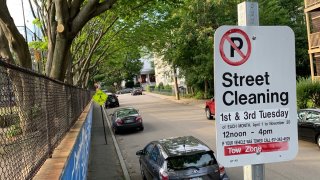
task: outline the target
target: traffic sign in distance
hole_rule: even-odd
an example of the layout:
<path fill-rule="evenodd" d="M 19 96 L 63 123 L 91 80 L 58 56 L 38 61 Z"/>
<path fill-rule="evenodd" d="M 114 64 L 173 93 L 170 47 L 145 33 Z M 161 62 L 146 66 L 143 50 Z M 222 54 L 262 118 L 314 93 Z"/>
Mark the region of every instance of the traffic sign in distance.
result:
<path fill-rule="evenodd" d="M 93 96 L 93 100 L 100 105 L 102 105 L 106 102 L 108 95 L 101 90 L 97 90 L 95 94 Z"/>

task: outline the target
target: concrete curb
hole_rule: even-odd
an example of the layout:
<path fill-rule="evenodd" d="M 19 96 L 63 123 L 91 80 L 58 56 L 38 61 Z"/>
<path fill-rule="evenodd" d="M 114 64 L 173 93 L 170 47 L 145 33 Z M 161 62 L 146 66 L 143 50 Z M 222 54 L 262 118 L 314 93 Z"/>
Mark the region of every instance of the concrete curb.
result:
<path fill-rule="evenodd" d="M 118 156 L 123 173 L 126 180 L 131 180 L 128 170 L 124 161 L 124 159 L 121 152 L 117 141 L 113 132 L 111 128 L 111 123 L 109 119 L 108 115 L 105 108 L 103 108 L 103 112 L 107 120 L 107 122 L 109 129 L 110 133 L 112 137 L 113 142 Z"/>

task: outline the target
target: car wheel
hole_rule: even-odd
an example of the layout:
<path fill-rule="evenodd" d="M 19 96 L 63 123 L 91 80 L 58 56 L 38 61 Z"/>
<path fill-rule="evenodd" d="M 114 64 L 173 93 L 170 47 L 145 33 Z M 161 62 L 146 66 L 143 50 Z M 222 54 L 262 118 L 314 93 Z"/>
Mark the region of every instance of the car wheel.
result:
<path fill-rule="evenodd" d="M 143 131 L 144 130 L 144 126 L 142 126 L 138 129 L 141 131 Z"/>
<path fill-rule="evenodd" d="M 205 113 L 206 111 L 206 116 L 208 120 L 213 119 L 213 117 L 211 113 L 209 108 L 207 107 L 206 106 Z"/>
<path fill-rule="evenodd" d="M 317 140 L 317 144 L 320 149 L 320 135 L 318 135 Z"/>
<path fill-rule="evenodd" d="M 140 163 L 140 169 L 141 175 L 143 180 L 147 180 L 146 176 L 145 175 L 144 171 Z"/>

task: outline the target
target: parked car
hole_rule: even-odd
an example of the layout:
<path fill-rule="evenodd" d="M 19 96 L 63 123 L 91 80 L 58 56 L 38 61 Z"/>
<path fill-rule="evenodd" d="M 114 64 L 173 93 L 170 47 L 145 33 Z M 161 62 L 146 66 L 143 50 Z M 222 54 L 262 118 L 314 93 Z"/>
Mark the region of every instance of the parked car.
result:
<path fill-rule="evenodd" d="M 186 91 L 186 87 L 182 86 L 179 86 L 178 88 L 180 93 L 184 93 L 185 95 Z"/>
<path fill-rule="evenodd" d="M 119 131 L 123 131 L 129 129 L 138 129 L 143 132 L 144 128 L 141 115 L 139 113 L 135 108 L 129 107 L 125 107 L 127 108 L 121 108 L 114 111 L 112 115 L 111 113 L 112 119 L 111 117 L 113 133 L 118 134 Z"/>
<path fill-rule="evenodd" d="M 219 165 L 216 159 L 212 150 L 208 146 L 198 139 L 192 136 L 185 136 L 183 137 L 179 137 L 164 139 L 153 141 L 146 145 L 144 149 L 137 151 L 136 153 L 139 157 L 141 175 L 143 179 L 158 179 L 162 180 L 175 179 L 213 179 L 218 180 L 220 179 L 225 180 L 229 179 L 225 171 L 224 167 Z"/>
<path fill-rule="evenodd" d="M 112 93 L 105 93 L 108 95 L 107 99 L 105 103 L 105 108 L 109 108 L 118 107 L 120 106 L 119 101 L 117 95 L 116 95 Z"/>
<path fill-rule="evenodd" d="M 320 149 L 320 109 L 302 109 L 298 111 L 298 134 L 299 138 L 305 140 L 310 141 L 317 144 Z"/>
<path fill-rule="evenodd" d="M 215 102 L 214 98 L 212 98 L 208 101 L 206 101 L 205 106 L 205 111 L 207 119 L 213 119 L 215 115 Z"/>
<path fill-rule="evenodd" d="M 142 95 L 142 89 L 138 88 L 137 89 L 133 89 L 133 92 L 132 90 L 131 95 Z"/>

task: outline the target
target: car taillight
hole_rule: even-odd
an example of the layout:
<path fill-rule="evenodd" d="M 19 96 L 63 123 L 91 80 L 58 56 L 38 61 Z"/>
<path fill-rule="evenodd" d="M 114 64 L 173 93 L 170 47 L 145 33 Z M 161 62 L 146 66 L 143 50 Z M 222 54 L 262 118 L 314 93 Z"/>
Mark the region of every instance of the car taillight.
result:
<path fill-rule="evenodd" d="M 138 122 L 142 122 L 142 118 L 139 116 L 137 117 L 136 117 L 135 121 Z"/>
<path fill-rule="evenodd" d="M 225 174 L 225 170 L 224 166 L 220 165 L 219 168 L 220 175 L 221 175 Z"/>
<path fill-rule="evenodd" d="M 160 179 L 161 180 L 169 180 L 168 174 L 162 169 L 161 169 L 159 173 Z"/>
<path fill-rule="evenodd" d="M 120 125 L 124 123 L 122 119 L 117 119 L 116 121 L 117 125 Z"/>

